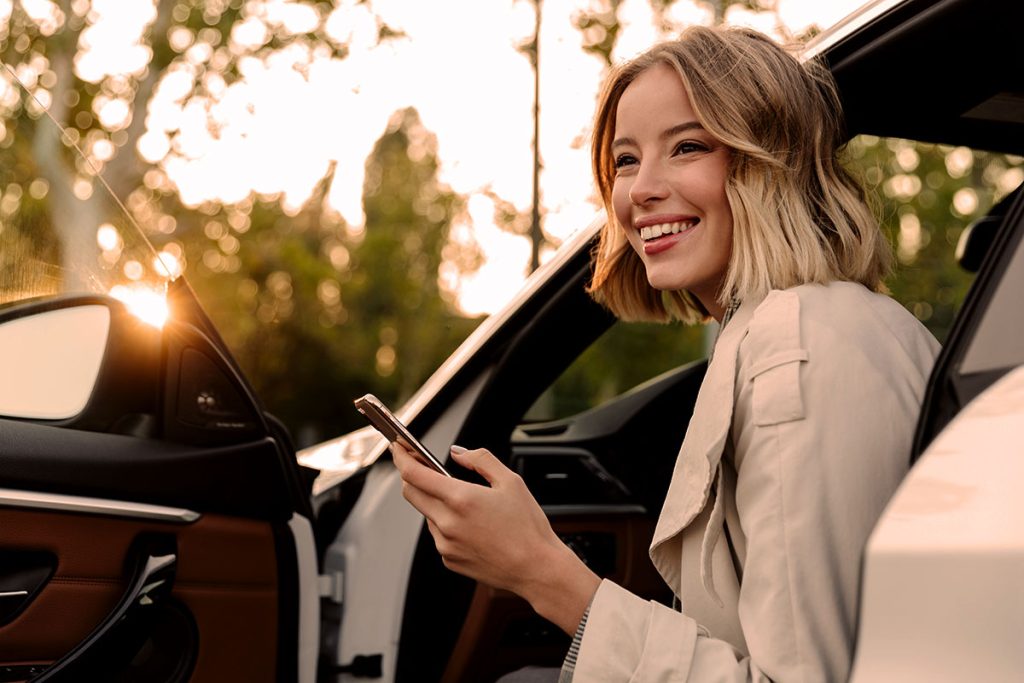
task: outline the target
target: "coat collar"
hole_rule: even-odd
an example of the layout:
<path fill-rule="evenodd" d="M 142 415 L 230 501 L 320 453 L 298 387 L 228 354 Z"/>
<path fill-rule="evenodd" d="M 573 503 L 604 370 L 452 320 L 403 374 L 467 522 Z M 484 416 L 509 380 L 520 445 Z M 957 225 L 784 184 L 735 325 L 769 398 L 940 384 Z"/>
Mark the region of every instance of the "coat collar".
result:
<path fill-rule="evenodd" d="M 734 390 L 738 349 L 760 300 L 745 302 L 738 307 L 716 342 L 712 358 L 701 386 L 691 419 L 677 459 L 669 489 L 653 538 L 650 552 L 653 562 L 670 586 L 678 585 L 678 558 L 671 552 L 659 552 L 659 548 L 683 529 L 699 514 L 706 504 L 715 473 L 726 444 L 733 414 Z"/>

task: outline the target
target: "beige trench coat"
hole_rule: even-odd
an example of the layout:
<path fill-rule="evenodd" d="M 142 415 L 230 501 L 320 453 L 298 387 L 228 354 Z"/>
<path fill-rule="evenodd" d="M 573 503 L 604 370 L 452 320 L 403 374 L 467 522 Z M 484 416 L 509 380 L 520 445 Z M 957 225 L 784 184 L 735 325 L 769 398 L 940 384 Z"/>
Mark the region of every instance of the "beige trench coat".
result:
<path fill-rule="evenodd" d="M 939 347 L 930 333 L 896 301 L 853 283 L 831 283 L 771 292 L 763 301 L 742 304 L 719 337 L 675 469 L 651 548 L 651 559 L 681 602 L 681 612 L 640 598 L 605 580 L 592 603 L 575 670 L 576 683 L 638 681 L 843 681 L 849 673 L 856 618 L 861 556 L 868 534 L 906 471 L 913 432 L 928 376 Z"/>

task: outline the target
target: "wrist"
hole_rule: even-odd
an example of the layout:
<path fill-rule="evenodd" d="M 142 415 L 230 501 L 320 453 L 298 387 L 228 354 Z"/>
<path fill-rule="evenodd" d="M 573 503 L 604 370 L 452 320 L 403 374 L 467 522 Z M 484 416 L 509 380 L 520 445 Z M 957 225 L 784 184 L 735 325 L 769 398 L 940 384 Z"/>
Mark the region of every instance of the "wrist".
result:
<path fill-rule="evenodd" d="M 571 636 L 575 633 L 578 624 L 601 582 L 600 578 L 584 564 L 576 554 L 559 540 L 537 555 L 534 566 L 536 570 L 523 583 L 518 593 L 529 602 L 533 610 L 559 627 Z"/>

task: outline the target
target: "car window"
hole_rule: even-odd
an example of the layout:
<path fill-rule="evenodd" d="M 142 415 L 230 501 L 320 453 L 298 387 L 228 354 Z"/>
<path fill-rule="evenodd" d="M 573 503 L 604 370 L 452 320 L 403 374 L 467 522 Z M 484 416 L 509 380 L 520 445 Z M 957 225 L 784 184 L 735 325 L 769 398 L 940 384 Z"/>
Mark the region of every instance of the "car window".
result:
<path fill-rule="evenodd" d="M 1024 363 L 1024 346 L 1020 339 L 1020 332 L 1024 327 L 1024 309 L 1019 298 L 1024 290 L 1024 240 L 1017 239 L 1013 257 L 1003 275 L 971 341 L 960 368 L 962 375 L 1010 368 Z M 1016 229 L 1020 230 L 1021 226 L 1017 224 Z"/>
<path fill-rule="evenodd" d="M 158 325 L 166 314 L 165 294 L 169 282 L 180 274 L 180 262 L 173 250 L 157 253 L 99 176 L 103 163 L 83 154 L 80 145 L 43 112 L 32 96 L 13 78 L 2 72 L 2 89 L 24 110 L 31 110 L 34 126 L 0 126 L 0 307 L 26 300 L 72 294 L 109 295 L 124 302 L 128 308 L 145 320 Z M 72 158 L 67 167 L 57 161 Z"/>
<path fill-rule="evenodd" d="M 598 406 L 634 387 L 666 371 L 704 357 L 717 331 L 717 325 L 686 326 L 679 324 L 631 323 L 618 321 L 579 356 L 538 398 L 524 416 L 524 421 L 531 422 L 561 419 Z"/>

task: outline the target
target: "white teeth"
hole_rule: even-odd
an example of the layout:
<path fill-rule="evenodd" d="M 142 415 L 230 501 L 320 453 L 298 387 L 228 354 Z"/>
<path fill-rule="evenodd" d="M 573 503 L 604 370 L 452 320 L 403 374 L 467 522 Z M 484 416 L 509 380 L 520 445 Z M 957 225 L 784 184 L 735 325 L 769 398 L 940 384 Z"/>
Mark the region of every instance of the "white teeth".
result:
<path fill-rule="evenodd" d="M 678 233 L 683 230 L 691 228 L 697 223 L 695 222 L 677 222 L 653 225 L 644 227 L 640 229 L 641 238 L 646 241 L 665 235 Z"/>

